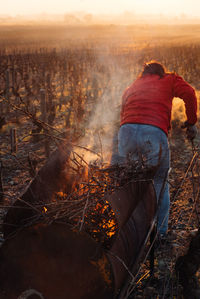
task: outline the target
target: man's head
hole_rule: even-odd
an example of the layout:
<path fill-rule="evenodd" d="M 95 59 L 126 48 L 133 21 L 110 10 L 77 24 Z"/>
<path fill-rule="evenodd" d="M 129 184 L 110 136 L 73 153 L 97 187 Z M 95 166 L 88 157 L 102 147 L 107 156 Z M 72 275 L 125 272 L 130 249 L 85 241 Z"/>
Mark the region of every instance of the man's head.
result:
<path fill-rule="evenodd" d="M 155 74 L 159 76 L 160 76 L 160 78 L 164 77 L 165 73 L 166 73 L 165 70 L 164 66 L 163 66 L 159 63 L 155 61 L 152 61 L 145 63 L 144 66 L 141 76 L 142 77 L 148 74 L 153 74 L 151 75 Z"/>

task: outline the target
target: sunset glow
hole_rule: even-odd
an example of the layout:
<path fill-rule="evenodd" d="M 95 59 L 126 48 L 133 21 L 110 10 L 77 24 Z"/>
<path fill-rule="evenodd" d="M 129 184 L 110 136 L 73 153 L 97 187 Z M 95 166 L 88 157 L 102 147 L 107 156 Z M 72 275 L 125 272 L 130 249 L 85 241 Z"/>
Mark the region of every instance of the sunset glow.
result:
<path fill-rule="evenodd" d="M 147 14 L 161 14 L 174 15 L 172 16 L 183 14 L 190 16 L 196 17 L 200 17 L 200 2 L 197 0 L 169 0 L 167 1 L 153 0 L 100 0 L 58 0 L 57 1 L 53 0 L 17 0 L 8 0 L 1 3 L 1 15 L 6 15 L 15 16 L 20 15 L 43 14 L 63 14 L 73 12 L 79 12 L 81 11 L 94 14 L 121 14 L 127 11 L 132 13 Z"/>

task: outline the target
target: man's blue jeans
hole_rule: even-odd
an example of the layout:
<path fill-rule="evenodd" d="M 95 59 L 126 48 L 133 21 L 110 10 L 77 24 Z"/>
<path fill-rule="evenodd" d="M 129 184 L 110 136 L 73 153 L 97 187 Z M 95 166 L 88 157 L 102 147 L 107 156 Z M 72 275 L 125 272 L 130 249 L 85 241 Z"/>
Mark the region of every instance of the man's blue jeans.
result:
<path fill-rule="evenodd" d="M 149 125 L 137 124 L 126 124 L 121 126 L 119 131 L 118 138 L 118 147 L 119 155 L 125 159 L 128 155 L 133 161 L 137 161 L 142 162 L 145 167 L 156 167 L 156 172 L 154 178 L 154 184 L 157 198 L 158 200 L 164 183 L 165 183 L 170 166 L 170 157 L 168 141 L 166 134 L 162 130 L 157 127 Z M 170 204 L 169 187 L 168 183 L 166 182 L 158 213 L 158 232 L 161 234 L 166 234 L 168 227 L 168 221 Z"/>

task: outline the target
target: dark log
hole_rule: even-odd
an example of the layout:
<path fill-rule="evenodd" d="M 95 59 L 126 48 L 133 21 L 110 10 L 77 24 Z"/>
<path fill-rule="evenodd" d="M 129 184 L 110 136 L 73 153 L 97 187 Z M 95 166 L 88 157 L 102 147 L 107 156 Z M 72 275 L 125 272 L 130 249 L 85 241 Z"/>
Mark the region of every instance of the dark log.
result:
<path fill-rule="evenodd" d="M 178 257 L 177 262 L 176 260 L 175 268 L 178 280 L 181 285 L 182 285 L 183 289 L 183 296 L 188 299 L 191 298 L 195 299 L 200 298 L 200 287 L 196 277 L 196 272 L 199 270 L 200 266 L 200 228 L 197 233 L 192 239 L 190 243 L 189 248 L 186 254 L 186 255 Z"/>
<path fill-rule="evenodd" d="M 127 270 L 128 269 L 134 275 L 136 274 L 137 268 L 136 262 L 139 255 L 141 255 L 141 251 L 145 240 L 151 226 L 152 220 L 156 214 L 157 202 L 154 188 L 152 182 L 148 181 L 131 183 L 125 186 L 118 192 L 114 193 L 111 197 L 110 203 L 115 213 L 119 226 L 119 230 L 115 240 L 111 248 L 108 252 L 108 256 L 111 262 L 115 279 L 115 291 L 117 294 L 124 285 L 123 284 L 128 280 L 130 283 L 131 277 Z M 126 288 L 122 291 L 126 293 Z M 124 298 L 123 297 L 120 293 L 120 298 Z"/>
<path fill-rule="evenodd" d="M 45 299 L 54 299 L 58 298 L 63 299 L 95 299 L 108 299 L 113 298 L 114 290 L 113 278 L 111 266 L 105 254 L 99 245 L 87 235 L 83 233 L 74 232 L 65 225 L 59 224 L 46 225 L 42 224 L 26 228 L 16 234 L 13 238 L 6 241 L 0 249 L 0 299 L 17 299 L 25 290 L 33 289 L 42 294 Z"/>

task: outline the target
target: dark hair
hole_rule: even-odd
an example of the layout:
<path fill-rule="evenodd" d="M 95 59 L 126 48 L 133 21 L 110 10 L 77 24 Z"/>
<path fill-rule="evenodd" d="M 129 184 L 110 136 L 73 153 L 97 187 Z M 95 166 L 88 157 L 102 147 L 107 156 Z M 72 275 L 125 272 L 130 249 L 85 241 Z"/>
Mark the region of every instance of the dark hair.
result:
<path fill-rule="evenodd" d="M 159 76 L 161 78 L 163 78 L 166 72 L 165 71 L 164 65 L 163 67 L 162 64 L 159 63 L 154 61 L 149 61 L 151 62 L 145 63 L 141 76 L 142 77 L 148 74 L 153 74 L 151 75 L 155 74 Z"/>

